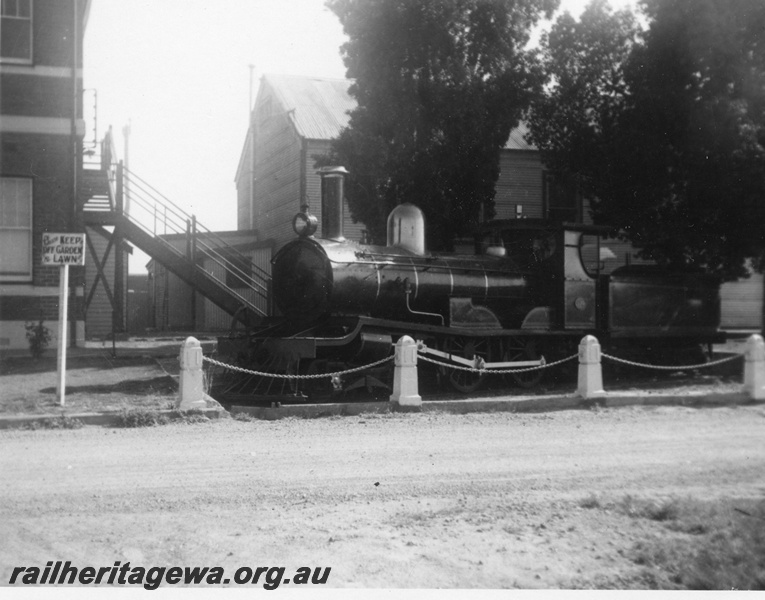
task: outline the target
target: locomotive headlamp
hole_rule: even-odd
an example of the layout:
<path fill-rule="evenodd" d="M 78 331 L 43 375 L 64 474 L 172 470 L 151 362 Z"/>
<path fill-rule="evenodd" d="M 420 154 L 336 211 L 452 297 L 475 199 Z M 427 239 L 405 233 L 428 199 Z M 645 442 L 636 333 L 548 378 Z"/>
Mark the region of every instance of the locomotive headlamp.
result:
<path fill-rule="evenodd" d="M 318 219 L 313 215 L 307 212 L 300 212 L 294 217 L 292 226 L 295 233 L 302 237 L 307 237 L 313 235 L 317 229 L 318 225 Z"/>

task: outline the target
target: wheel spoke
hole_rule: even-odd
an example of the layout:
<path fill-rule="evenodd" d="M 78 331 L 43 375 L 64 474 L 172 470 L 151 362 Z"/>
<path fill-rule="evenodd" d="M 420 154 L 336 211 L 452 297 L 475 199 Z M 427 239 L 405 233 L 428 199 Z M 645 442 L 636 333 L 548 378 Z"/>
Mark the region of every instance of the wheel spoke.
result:
<path fill-rule="evenodd" d="M 520 361 L 537 360 L 539 356 L 535 341 L 519 338 L 511 338 L 505 342 L 503 357 L 503 361 L 507 362 L 514 361 Z M 544 373 L 541 369 L 530 371 L 526 371 L 515 373 L 511 373 L 510 376 L 520 387 L 528 389 L 533 387 L 539 383 Z"/>
<path fill-rule="evenodd" d="M 472 360 L 476 356 L 480 356 L 487 360 L 488 356 L 488 340 L 479 338 L 470 338 L 456 337 L 447 340 L 445 351 L 460 357 Z M 471 393 L 477 390 L 484 381 L 486 374 L 460 369 L 455 369 L 447 368 L 449 372 L 449 382 L 452 387 L 459 392 L 465 394 Z"/>

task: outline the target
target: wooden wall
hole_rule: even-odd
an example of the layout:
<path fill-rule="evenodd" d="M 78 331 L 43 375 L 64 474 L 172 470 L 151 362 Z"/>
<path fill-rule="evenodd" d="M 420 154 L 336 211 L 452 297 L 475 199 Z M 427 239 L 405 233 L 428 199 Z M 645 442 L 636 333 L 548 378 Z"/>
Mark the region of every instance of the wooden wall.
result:
<path fill-rule="evenodd" d="M 322 215 L 321 190 L 321 178 L 318 172 L 319 168 L 316 164 L 315 157 L 328 153 L 330 148 L 330 142 L 325 140 L 306 140 L 305 165 L 305 186 L 311 212 L 317 216 L 319 223 L 319 228 L 316 235 L 320 237 L 323 232 L 321 231 Z M 345 238 L 354 241 L 360 241 L 362 237 L 362 232 L 365 228 L 364 223 L 354 223 L 347 202 L 344 202 L 344 210 L 343 229 Z M 295 237 L 293 232 L 290 239 Z"/>
<path fill-rule="evenodd" d="M 86 312 L 85 325 L 85 332 L 86 338 L 104 338 L 111 335 L 113 331 L 112 321 L 113 317 L 112 306 L 102 280 L 100 278 L 95 292 Z M 109 243 L 109 238 L 104 235 L 107 231 L 101 232 L 95 229 L 87 227 L 86 232 L 89 239 L 95 248 L 99 262 L 103 261 L 103 255 Z M 87 284 L 84 295 L 86 299 L 90 292 L 90 288 L 95 281 L 98 272 L 93 255 L 89 257 L 90 247 L 86 250 L 85 271 L 85 280 Z M 114 294 L 115 272 L 115 253 L 116 249 L 112 247 L 109 257 L 105 264 L 104 269 L 109 288 Z M 127 308 L 128 253 L 123 250 L 124 258 L 124 275 L 123 288 L 125 295 L 122 307 Z M 124 310 L 122 327 L 123 331 L 127 324 L 127 310 Z"/>
<path fill-rule="evenodd" d="M 526 218 L 543 218 L 543 170 L 538 152 L 504 150 L 500 158 L 500 174 L 496 185 L 495 206 L 495 219 L 515 219 L 518 215 L 516 206 L 521 206 L 521 215 Z"/>

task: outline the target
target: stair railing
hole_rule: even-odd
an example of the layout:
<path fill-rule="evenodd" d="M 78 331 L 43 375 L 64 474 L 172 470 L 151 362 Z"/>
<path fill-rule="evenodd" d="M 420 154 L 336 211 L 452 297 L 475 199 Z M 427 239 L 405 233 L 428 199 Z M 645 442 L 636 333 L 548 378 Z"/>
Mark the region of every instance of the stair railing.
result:
<path fill-rule="evenodd" d="M 117 153 L 111 126 L 99 145 L 99 156 L 92 152 L 87 158 L 86 168 L 104 173 L 108 181 L 108 201 L 111 210 L 122 213 L 146 233 L 159 240 L 176 255 L 184 258 L 184 253 L 171 243 L 167 236 L 186 236 L 188 245 L 197 249 L 197 256 L 208 258 L 221 268 L 205 269 L 193 260 L 196 268 L 202 271 L 241 303 L 262 315 L 267 314 L 251 299 L 240 294 L 250 291 L 268 306 L 270 296 L 269 291 L 270 274 L 247 255 L 228 244 L 221 236 L 198 223 L 195 218 L 139 176 L 125 168 L 121 161 L 117 162 Z M 235 289 L 225 283 L 231 277 L 242 284 Z M 129 194 L 129 203 L 121 197 L 126 190 Z M 194 228 L 186 227 L 193 221 Z M 185 258 L 192 259 L 187 251 Z"/>
<path fill-rule="evenodd" d="M 242 282 L 242 287 L 268 303 L 270 274 L 251 260 L 253 259 L 229 245 L 217 234 L 199 223 L 194 216 L 188 213 L 136 174 L 123 168 L 124 177 L 129 179 L 130 198 L 129 219 L 147 233 L 157 239 L 181 257 L 185 254 L 171 243 L 166 236 L 185 236 L 188 243 L 197 248 L 197 256 L 205 256 L 221 267 L 223 274 L 223 278 L 197 264 L 197 268 L 203 270 L 230 294 L 236 297 L 243 303 L 262 315 L 266 315 L 264 311 L 238 291 L 226 284 L 226 274 L 230 274 L 237 280 Z M 238 265 L 250 264 L 249 274 Z M 195 222 L 195 227 L 189 228 L 186 223 Z M 186 252 L 186 258 L 191 258 Z"/>
<path fill-rule="evenodd" d="M 188 213 L 139 176 L 125 169 L 125 174 L 130 180 L 131 201 L 129 218 L 143 229 L 156 237 L 170 234 L 189 235 L 187 223 L 193 221 L 195 225 L 191 242 L 203 254 L 222 267 L 224 271 L 232 274 L 262 298 L 268 300 L 268 287 L 267 283 L 270 279 L 269 273 L 249 257 L 230 245 L 217 234 L 200 223 L 195 216 Z M 254 277 L 237 265 L 249 262 Z M 157 232 L 157 225 L 161 225 L 162 233 Z M 161 221 L 158 220 L 161 212 Z"/>
<path fill-rule="evenodd" d="M 111 126 L 102 140 L 96 144 L 97 151 L 91 150 L 84 152 L 83 161 L 83 167 L 86 172 L 98 172 L 105 173 L 109 192 L 107 198 L 110 210 L 115 210 L 116 195 L 117 159 L 116 161 L 117 153 Z"/>

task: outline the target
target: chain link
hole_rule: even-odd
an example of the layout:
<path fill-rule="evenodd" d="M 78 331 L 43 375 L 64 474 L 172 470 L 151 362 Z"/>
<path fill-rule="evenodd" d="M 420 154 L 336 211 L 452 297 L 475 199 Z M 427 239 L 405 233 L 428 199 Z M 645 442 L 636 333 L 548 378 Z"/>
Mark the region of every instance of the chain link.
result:
<path fill-rule="evenodd" d="M 227 364 L 203 355 L 203 360 L 214 365 L 233 371 L 251 375 L 281 379 L 307 380 L 312 379 L 319 379 L 327 377 L 332 378 L 365 370 L 382 364 L 389 361 L 393 360 L 394 354 L 383 359 L 363 366 L 341 371 L 330 373 L 307 374 L 303 375 L 261 372 Z"/>
<path fill-rule="evenodd" d="M 549 368 L 572 360 L 578 357 L 578 353 L 563 359 L 554 362 L 527 368 L 515 369 L 481 369 L 473 367 L 459 366 L 454 364 L 442 362 L 420 354 L 418 359 L 444 367 L 450 368 L 455 370 L 459 370 L 471 372 L 491 374 L 508 374 L 528 372 Z"/>
<path fill-rule="evenodd" d="M 281 379 L 305 380 L 338 377 L 358 372 L 381 365 L 394 359 L 394 354 L 366 365 L 332 373 L 304 374 L 305 375 L 261 372 L 231 365 L 203 355 L 203 360 L 213 365 L 233 371 L 251 375 Z M 418 355 L 420 360 L 451 369 L 486 374 L 511 374 L 529 372 L 554 367 L 577 358 L 577 354 L 546 364 L 520 369 L 483 369 L 452 364 L 436 360 L 419 353 Z M 696 369 L 712 367 L 742 358 L 744 355 L 736 355 L 703 364 L 680 366 L 654 365 L 632 361 L 610 355 L 602 352 L 601 356 L 615 362 L 637 367 L 671 371 Z"/>
<path fill-rule="evenodd" d="M 736 355 L 710 362 L 693 365 L 679 366 L 657 365 L 652 365 L 645 363 L 641 363 L 613 356 L 605 353 L 601 353 L 602 357 L 612 360 L 616 362 L 632 366 L 652 369 L 673 371 L 678 370 L 687 370 L 705 368 L 711 367 L 726 363 L 743 357 L 743 355 Z"/>
<path fill-rule="evenodd" d="M 473 367 L 460 366 L 444 362 L 427 357 L 423 355 L 419 355 L 419 359 L 428 362 L 444 367 L 458 370 L 478 373 L 497 374 L 507 374 L 528 372 L 553 367 L 572 360 L 578 357 L 578 353 L 566 358 L 550 363 L 538 366 L 520 369 L 499 370 L 497 369 L 481 369 Z M 702 364 L 682 366 L 670 366 L 652 365 L 644 363 L 640 363 L 616 357 L 605 353 L 600 353 L 603 357 L 614 361 L 632 366 L 671 371 L 697 369 L 716 366 L 722 364 L 741 358 L 744 355 L 737 355 Z"/>

